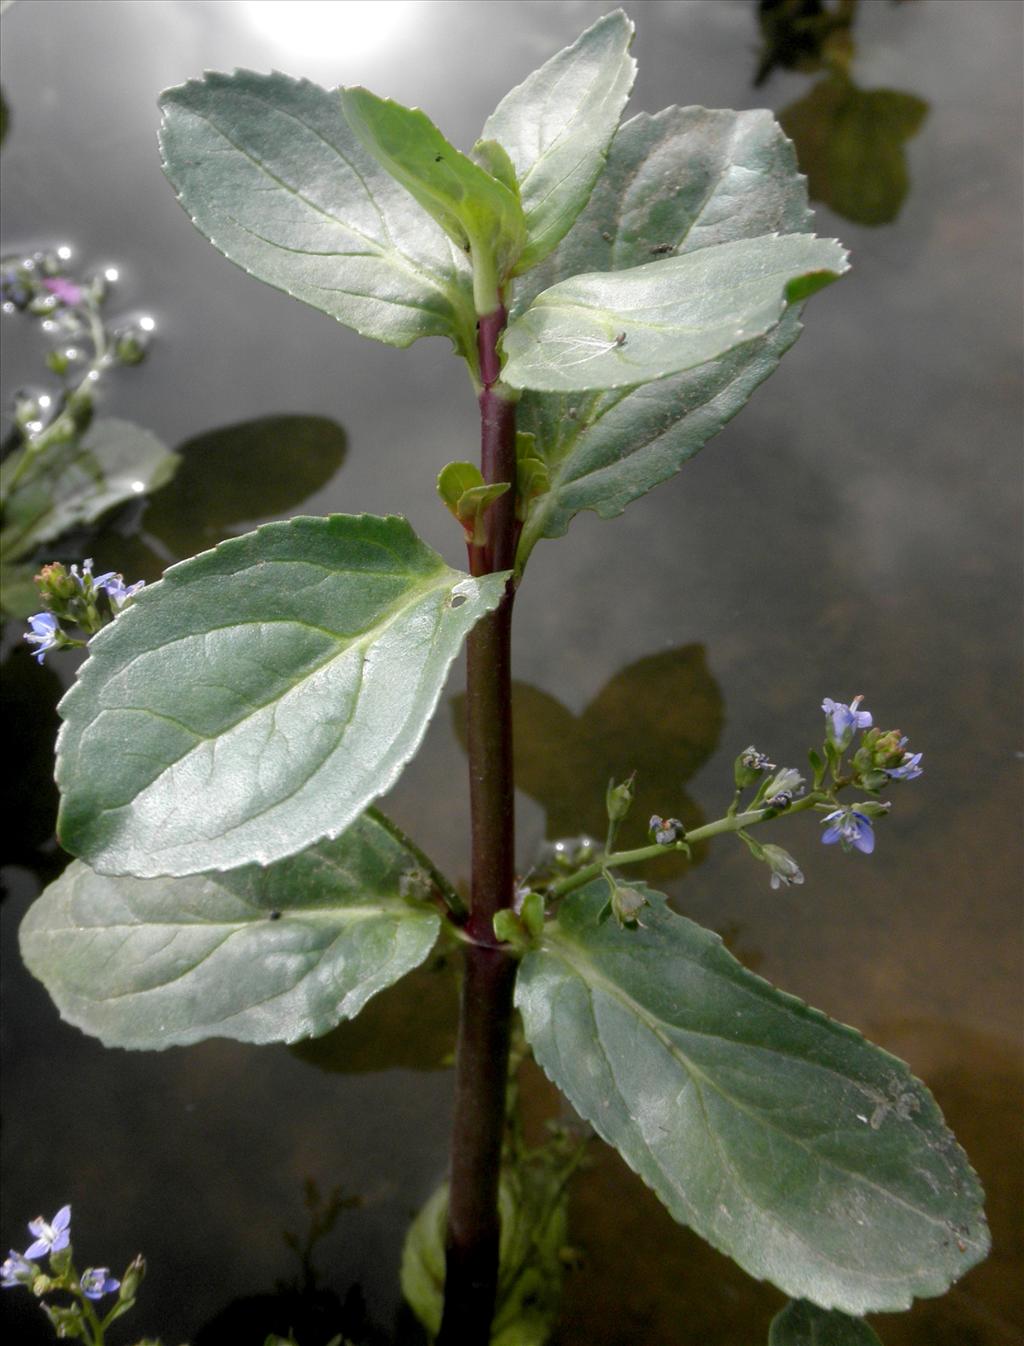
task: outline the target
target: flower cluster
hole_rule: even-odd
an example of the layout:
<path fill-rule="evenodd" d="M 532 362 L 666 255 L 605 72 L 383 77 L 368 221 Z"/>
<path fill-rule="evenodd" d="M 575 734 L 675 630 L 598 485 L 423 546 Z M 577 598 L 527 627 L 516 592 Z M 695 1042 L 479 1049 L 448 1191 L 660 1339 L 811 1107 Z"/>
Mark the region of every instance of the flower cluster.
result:
<path fill-rule="evenodd" d="M 34 656 L 41 665 L 48 650 L 81 646 L 86 642 L 68 635 L 60 623 L 76 625 L 89 637 L 115 617 L 146 584 L 143 580 L 127 586 L 122 575 L 113 571 L 94 576 L 92 558 L 86 558 L 80 568 L 73 564 L 67 570 L 60 562 L 45 565 L 35 579 L 45 610 L 28 618 L 31 629 L 23 638 L 35 647 Z"/>
<path fill-rule="evenodd" d="M 76 1337 L 100 1346 L 105 1326 L 131 1308 L 145 1272 L 145 1262 L 136 1256 L 121 1279 L 112 1276 L 107 1266 L 89 1267 L 79 1276 L 73 1265 L 70 1237 L 71 1207 L 65 1204 L 49 1222 L 41 1216 L 27 1223 L 34 1240 L 22 1253 L 12 1249 L 0 1268 L 0 1288 L 23 1286 L 42 1299 L 60 1291 L 71 1296 L 71 1304 L 42 1304 L 43 1308 L 60 1337 Z M 100 1322 L 87 1304 L 119 1292 L 118 1299 Z M 45 1257 L 51 1259 L 48 1273 L 42 1270 L 36 1260 Z"/>
<path fill-rule="evenodd" d="M 843 805 L 837 797 L 840 791 L 852 787 L 873 796 L 896 781 L 911 781 L 922 775 L 922 753 L 909 751 L 907 738 L 897 730 L 884 731 L 874 725 L 872 713 L 862 707 L 863 696 L 855 696 L 849 704 L 826 697 L 820 706 L 825 716 L 825 736 L 821 751 L 813 750 L 808 755 L 815 775 L 808 795 L 804 791 L 805 779 L 795 768 L 779 768 L 752 745 L 737 757 L 733 768 L 737 794 L 728 814 L 736 818 L 744 789 L 758 787 L 736 829 L 754 858 L 767 865 L 773 890 L 805 881 L 797 861 L 779 846 L 758 843 L 745 828 L 755 822 L 765 822 L 785 811 L 793 812 L 811 808 L 821 812 L 824 830 L 820 838 L 825 845 L 839 844 L 844 851 L 871 854 L 875 848 L 874 822 L 888 813 L 891 805 L 874 797 Z"/>

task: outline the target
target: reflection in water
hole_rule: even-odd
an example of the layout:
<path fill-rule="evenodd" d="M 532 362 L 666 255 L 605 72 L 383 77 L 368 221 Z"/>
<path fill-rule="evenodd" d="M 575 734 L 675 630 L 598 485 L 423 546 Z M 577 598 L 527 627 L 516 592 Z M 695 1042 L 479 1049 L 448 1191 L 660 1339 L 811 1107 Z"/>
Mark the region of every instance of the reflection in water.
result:
<path fill-rule="evenodd" d="M 817 83 L 808 95 L 778 112 L 778 121 L 796 146 L 800 167 L 807 176 L 810 199 L 823 202 L 852 222 L 871 227 L 893 222 L 898 215 L 908 191 L 909 177 L 903 143 L 917 133 L 927 116 L 928 104 L 912 94 L 886 89 L 862 90 L 844 72 L 838 71 Z"/>
<path fill-rule="evenodd" d="M 458 1002 L 454 961 L 442 954 L 410 973 L 372 999 L 357 1016 L 320 1037 L 302 1040 L 287 1048 L 292 1055 L 323 1070 L 344 1073 L 358 1073 L 394 1069 L 424 1071 L 441 1069 L 451 1064 L 455 1042 Z"/>
<path fill-rule="evenodd" d="M 646 824 L 653 813 L 680 818 L 688 830 L 703 824 L 705 816 L 683 787 L 715 751 L 725 716 L 721 693 L 707 666 L 703 646 L 689 645 L 641 658 L 618 672 L 577 717 L 554 697 L 526 683 L 512 683 L 516 785 L 546 810 L 546 837 L 560 838 L 583 832 L 603 840 L 607 827 L 605 792 L 610 778 L 620 781 L 636 770 L 636 793 L 633 807 L 618 836 L 623 848 L 646 842 Z M 645 874 L 654 880 L 680 872 L 688 863 L 682 853 L 674 852 L 650 863 Z M 465 701 L 460 695 L 452 700 L 453 724 L 460 743 L 465 748 Z"/>
<path fill-rule="evenodd" d="M 849 73 L 856 51 L 853 36 L 858 0 L 842 0 L 830 7 L 821 0 L 760 0 L 757 12 L 764 42 L 754 85 L 761 85 L 776 67 L 807 72 L 826 70 L 826 76 L 804 97 L 778 112 L 778 120 L 795 145 L 801 170 L 807 175 L 810 198 L 824 203 L 849 220 L 867 227 L 888 224 L 897 218 L 910 184 L 903 143 L 919 131 L 928 113 L 928 103 L 913 94 L 887 89 L 861 90 Z"/>
<path fill-rule="evenodd" d="M 240 525 L 250 525 L 259 520 L 288 515 L 335 476 L 344 461 L 348 443 L 344 429 L 330 418 L 305 415 L 267 416 L 206 432 L 179 446 L 183 461 L 178 476 L 153 502 L 146 516 L 146 533 L 164 545 L 176 561 L 224 539 Z"/>

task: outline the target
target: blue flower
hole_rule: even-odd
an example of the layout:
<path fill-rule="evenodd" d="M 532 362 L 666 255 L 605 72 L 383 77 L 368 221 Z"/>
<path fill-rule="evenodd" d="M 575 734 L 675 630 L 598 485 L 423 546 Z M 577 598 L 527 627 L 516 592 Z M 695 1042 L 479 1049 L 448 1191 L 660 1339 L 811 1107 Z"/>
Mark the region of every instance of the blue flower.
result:
<path fill-rule="evenodd" d="M 85 1296 L 91 1300 L 97 1300 L 106 1294 L 116 1292 L 120 1287 L 120 1281 L 109 1274 L 109 1267 L 88 1268 L 81 1277 L 81 1287 Z"/>
<path fill-rule="evenodd" d="M 905 752 L 899 764 L 893 768 L 884 768 L 886 775 L 893 779 L 910 780 L 916 779 L 924 773 L 919 764 L 923 756 L 922 752 L 915 753 Z M 900 740 L 898 748 L 903 749 L 907 742 L 906 736 Z"/>
<path fill-rule="evenodd" d="M 122 574 L 113 574 L 102 577 L 103 581 L 102 585 L 105 589 L 113 609 L 116 613 L 145 586 L 145 581 L 141 580 L 129 586 L 125 585 Z M 97 581 L 97 588 L 101 587 L 100 581 Z"/>
<path fill-rule="evenodd" d="M 669 846 L 685 838 L 685 830 L 681 821 L 674 818 L 663 819 L 658 815 L 653 815 L 649 822 L 649 830 L 658 845 Z"/>
<path fill-rule="evenodd" d="M 0 1288 L 10 1288 L 20 1285 L 26 1284 L 35 1277 L 37 1269 L 26 1259 L 24 1255 L 12 1249 L 0 1268 Z"/>
<path fill-rule="evenodd" d="M 71 565 L 70 572 L 81 589 L 87 596 L 92 592 L 98 592 L 107 586 L 110 581 L 122 578 L 113 572 L 107 572 L 98 577 L 93 575 L 92 570 L 94 562 L 92 558 L 86 558 L 82 564 L 82 573 L 80 574 L 76 565 Z"/>
<path fill-rule="evenodd" d="M 832 824 L 822 836 L 821 840 L 826 845 L 840 842 L 845 851 L 855 848 L 865 854 L 869 854 L 874 851 L 875 839 L 872 824 L 867 815 L 851 807 L 835 809 L 821 821 Z"/>
<path fill-rule="evenodd" d="M 863 699 L 863 695 L 857 695 L 849 705 L 825 698 L 822 704 L 822 710 L 826 713 L 828 737 L 840 749 L 847 747 L 856 731 L 869 728 L 873 723 L 871 712 L 857 710 L 858 705 Z"/>
<path fill-rule="evenodd" d="M 48 611 L 33 615 L 28 620 L 33 630 L 23 636 L 26 641 L 39 647 L 33 654 L 39 664 L 43 663 L 46 651 L 59 647 L 62 633 L 56 616 Z"/>
<path fill-rule="evenodd" d="M 59 1210 L 50 1224 L 40 1216 L 28 1223 L 29 1232 L 36 1236 L 35 1240 L 25 1252 L 23 1257 L 30 1259 L 49 1253 L 60 1252 L 68 1246 L 70 1239 L 69 1229 L 71 1216 L 71 1207 L 67 1205 Z"/>

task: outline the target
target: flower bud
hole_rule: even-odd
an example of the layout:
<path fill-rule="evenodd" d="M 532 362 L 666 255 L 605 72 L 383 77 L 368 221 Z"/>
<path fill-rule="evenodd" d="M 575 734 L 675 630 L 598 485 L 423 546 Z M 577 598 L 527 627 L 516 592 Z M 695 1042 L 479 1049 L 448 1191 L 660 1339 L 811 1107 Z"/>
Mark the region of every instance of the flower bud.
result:
<path fill-rule="evenodd" d="M 146 1264 L 144 1259 L 141 1255 L 137 1255 L 124 1272 L 121 1282 L 119 1301 L 124 1302 L 135 1299 L 142 1281 L 146 1273 Z"/>
<path fill-rule="evenodd" d="M 80 587 L 75 579 L 60 562 L 55 562 L 44 565 L 34 580 L 41 599 L 49 607 L 56 607 L 77 595 Z"/>
<path fill-rule="evenodd" d="M 770 882 L 772 889 L 777 889 L 781 886 L 799 885 L 804 883 L 804 876 L 795 859 L 781 847 L 769 843 L 761 846 L 761 857 L 768 865 L 771 872 Z"/>
<path fill-rule="evenodd" d="M 639 914 L 648 901 L 642 892 L 632 887 L 616 884 L 613 888 L 611 896 L 611 910 L 621 928 L 637 929 Z"/>
<path fill-rule="evenodd" d="M 139 329 L 132 328 L 121 331 L 115 335 L 114 350 L 116 356 L 120 363 L 130 366 L 140 364 L 145 358 L 148 351 L 149 339 L 148 335 Z"/>
<path fill-rule="evenodd" d="M 610 780 L 606 792 L 606 804 L 607 814 L 610 822 L 615 823 L 621 822 L 628 814 L 634 799 L 636 773 L 634 772 L 624 781 L 618 785 L 614 784 L 614 779 Z"/>

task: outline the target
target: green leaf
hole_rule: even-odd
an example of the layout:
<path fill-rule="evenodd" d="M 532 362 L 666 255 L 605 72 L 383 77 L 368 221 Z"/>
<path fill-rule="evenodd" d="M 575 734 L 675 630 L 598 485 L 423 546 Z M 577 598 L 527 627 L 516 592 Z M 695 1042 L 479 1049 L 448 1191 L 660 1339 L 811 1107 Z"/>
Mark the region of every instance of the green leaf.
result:
<path fill-rule="evenodd" d="M 653 117 L 643 114 L 624 124 L 614 139 L 606 170 L 573 230 L 544 264 L 518 284 L 514 309 L 521 313 L 537 292 L 581 271 L 617 270 L 739 239 L 807 230 L 810 221 L 805 183 L 798 173 L 793 149 L 767 111 L 739 112 L 670 108 Z M 519 549 L 522 562 L 538 538 L 562 536 L 575 512 L 590 508 L 607 519 L 675 472 L 735 415 L 799 335 L 797 312 L 791 309 L 774 330 L 710 364 L 642 387 L 612 393 L 524 394 L 519 405 L 519 426 L 536 435 L 538 451 L 551 469 L 552 490 L 533 504 Z"/>
<path fill-rule="evenodd" d="M 912 94 L 887 89 L 861 90 L 847 76 L 836 73 L 819 82 L 806 96 L 778 112 L 780 124 L 794 142 L 802 169 L 807 173 L 810 198 L 824 202 L 841 215 L 861 225 L 879 226 L 896 220 L 910 186 L 904 142 L 916 134 L 928 114 L 928 103 Z"/>
<path fill-rule="evenodd" d="M 58 744 L 57 778 L 63 795 L 59 828 L 62 844 L 100 872 L 151 877 L 273 862 L 344 830 L 373 799 L 388 789 L 419 745 L 448 671 L 467 631 L 501 600 L 506 575 L 474 579 L 448 567 L 401 519 L 338 515 L 269 524 L 172 568 L 91 642 L 91 655 L 60 707 L 65 722 Z"/>
<path fill-rule="evenodd" d="M 882 1346 L 879 1337 L 862 1318 L 852 1317 L 840 1312 L 826 1310 L 806 1301 L 793 1301 L 773 1319 L 769 1329 L 768 1346 Z"/>
<path fill-rule="evenodd" d="M 463 525 L 467 542 L 479 546 L 484 545 L 487 539 L 484 518 L 486 511 L 495 500 L 511 488 L 509 482 L 486 484 L 479 468 L 471 462 L 454 462 L 446 465 L 438 476 L 437 487 L 441 500 L 457 520 Z"/>
<path fill-rule="evenodd" d="M 516 170 L 527 226 L 527 245 L 518 265 L 518 272 L 526 271 L 548 255 L 568 231 L 587 202 L 604 163 L 634 79 L 636 63 L 628 53 L 635 27 L 620 9 L 602 18 L 505 96 L 485 125 L 484 136 L 500 142 L 507 150 Z"/>
<path fill-rule="evenodd" d="M 321 1034 L 357 1014 L 369 998 L 420 964 L 433 946 L 441 923 L 434 910 L 412 906 L 400 896 L 402 875 L 417 864 L 417 857 L 397 840 L 381 816 L 372 811 L 356 821 L 342 837 L 266 867 L 253 865 L 226 873 L 171 879 L 116 878 L 99 875 L 77 860 L 33 903 L 20 928 L 21 951 L 28 968 L 43 982 L 65 1020 L 111 1046 L 154 1050 L 220 1036 L 255 1043 L 295 1040 Z"/>
<path fill-rule="evenodd" d="M 525 241 L 525 219 L 517 196 L 504 184 L 449 143 L 425 113 L 379 97 L 358 86 L 340 91 L 343 112 L 355 136 L 395 179 L 403 185 L 458 246 L 473 253 L 475 276 L 479 265 L 489 262 L 497 268 L 497 281 L 505 279 L 521 252 Z M 497 293 L 482 300 L 477 296 L 478 312 L 488 313 L 498 306 Z"/>
<path fill-rule="evenodd" d="M 846 251 L 834 240 L 818 239 L 805 233 L 737 240 L 619 272 L 576 275 L 541 293 L 505 333 L 503 379 L 514 388 L 559 392 L 632 387 L 706 364 L 767 333 L 779 323 L 787 306 L 842 275 L 848 268 Z"/>
<path fill-rule="evenodd" d="M 929 1092 L 900 1061 L 746 970 L 725 950 L 718 936 L 669 911 L 663 896 L 652 891 L 636 932 L 597 922 L 608 888 L 600 879 L 569 897 L 545 930 L 543 946 L 523 960 L 516 994 L 528 1039 L 540 1064 L 578 1110 L 652 1188 L 672 1213 L 756 1277 L 770 1280 L 786 1293 L 853 1314 L 907 1308 L 915 1296 L 936 1296 L 985 1255 L 989 1245 L 979 1183 Z"/>
<path fill-rule="evenodd" d="M 7 500 L 4 509 L 5 526 L 0 539 L 0 546 L 6 555 L 22 555 L 76 527 L 90 525 L 121 504 L 155 492 L 172 478 L 181 459 L 147 429 L 121 419 L 105 418 L 94 421 L 80 439 L 56 446 L 44 455 L 33 472 L 22 480 Z"/>
<path fill-rule="evenodd" d="M 427 335 L 447 335 L 462 354 L 476 352 L 469 270 L 399 184 L 362 147 L 345 121 L 336 93 L 281 75 L 238 71 L 229 75 L 213 73 L 164 92 L 161 140 L 165 171 L 195 224 L 223 254 L 252 275 L 326 313 L 365 336 L 402 348 Z"/>

